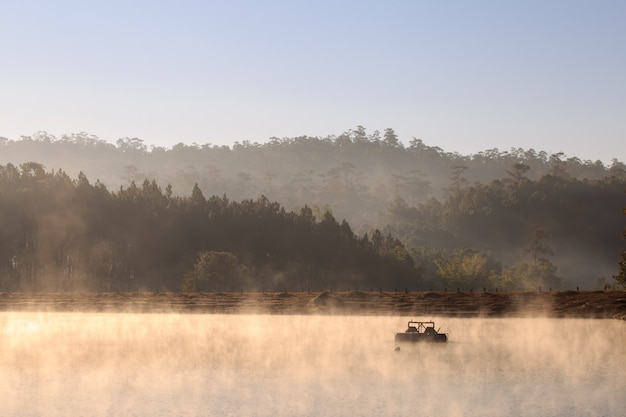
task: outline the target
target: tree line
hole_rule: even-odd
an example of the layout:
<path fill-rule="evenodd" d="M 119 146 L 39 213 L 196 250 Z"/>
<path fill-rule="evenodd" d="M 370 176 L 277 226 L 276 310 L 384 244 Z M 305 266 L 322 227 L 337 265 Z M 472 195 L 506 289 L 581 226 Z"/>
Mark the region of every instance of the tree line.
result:
<path fill-rule="evenodd" d="M 582 285 L 588 288 L 601 288 L 612 283 L 624 245 L 621 232 L 625 220 L 623 216 L 625 180 L 612 176 L 591 180 L 580 180 L 564 175 L 547 174 L 537 180 L 531 180 L 523 176 L 515 175 L 485 184 L 478 183 L 450 189 L 448 197 L 442 200 L 432 199 L 424 204 L 410 205 L 399 198 L 391 204 L 386 214 L 384 231 L 392 233 L 404 242 L 414 256 L 417 262 L 425 257 L 420 252 L 429 251 L 424 262 L 435 270 L 437 265 L 427 259 L 434 257 L 433 250 L 443 257 L 459 255 L 454 252 L 465 247 L 479 253 L 493 265 L 489 272 L 502 272 L 507 266 L 516 265 L 520 260 L 536 265 L 538 258 L 550 261 L 550 265 L 543 263 L 549 269 L 556 267 L 564 285 L 575 286 Z M 528 247 L 539 234 L 546 249 L 530 257 Z M 547 280 L 554 286 L 559 281 L 551 278 Z M 483 272 L 480 280 L 484 282 L 487 272 Z M 469 282 L 472 274 L 466 274 Z"/>
<path fill-rule="evenodd" d="M 198 186 L 194 186 L 189 196 L 174 196 L 170 185 L 163 190 L 155 181 L 145 181 L 139 186 L 133 183 L 114 192 L 110 191 L 98 180 L 93 185 L 83 173 L 73 180 L 63 171 L 46 171 L 41 164 L 30 162 L 17 167 L 11 164 L 0 166 L 0 291 L 66 291 L 83 290 L 96 291 L 179 290 L 223 291 L 256 290 L 316 290 L 384 284 L 390 286 L 415 288 L 420 285 L 420 274 L 401 242 L 390 235 L 384 236 L 378 231 L 358 237 L 346 221 L 338 222 L 330 211 L 318 212 L 305 205 L 299 211 L 287 211 L 277 203 L 262 196 L 255 200 L 232 201 L 227 196 L 206 198 Z"/>
<path fill-rule="evenodd" d="M 156 146 L 148 147 L 140 138 L 120 138 L 113 144 L 85 132 L 57 137 L 42 131 L 16 140 L 0 138 L 0 164 L 11 163 L 15 165 L 35 161 L 55 169 L 62 169 L 73 177 L 82 172 L 90 178 L 98 179 L 110 189 L 154 179 L 160 184 L 171 184 L 175 193 L 184 196 L 196 183 L 206 195 L 227 195 L 233 200 L 256 199 L 260 194 L 279 202 L 288 210 L 296 209 L 305 204 L 318 207 L 330 206 L 336 218 L 346 218 L 359 233 L 384 226 L 378 218 L 396 198 L 400 198 L 413 206 L 433 199 L 446 199 L 454 172 L 460 185 L 483 184 L 506 177 L 515 164 L 527 165 L 526 178 L 536 180 L 548 174 L 583 179 L 601 179 L 607 176 L 626 178 L 626 165 L 615 158 L 608 167 L 600 161 L 585 160 L 559 152 L 550 154 L 540 150 L 516 148 L 508 150 L 490 149 L 471 155 L 463 155 L 441 149 L 415 137 L 403 143 L 391 128 L 370 133 L 361 125 L 340 134 L 318 137 L 271 138 L 263 143 L 251 141 L 235 142 L 231 147 L 210 144 L 180 143 L 170 148 Z"/>
<path fill-rule="evenodd" d="M 393 211 L 398 226 L 384 231 L 376 229 L 361 236 L 355 234 L 346 220 L 338 222 L 329 210 L 320 212 L 306 205 L 296 211 L 290 211 L 263 196 L 255 200 L 232 201 L 227 196 L 206 198 L 198 186 L 194 186 L 189 196 L 175 196 L 170 184 L 163 189 L 153 180 L 110 191 L 97 180 L 93 185 L 83 173 L 73 180 L 63 171 L 46 171 L 41 164 L 30 162 L 17 167 L 10 164 L 0 167 L 0 291 L 65 291 L 76 290 L 109 291 L 165 290 L 170 291 L 315 290 L 347 288 L 475 289 L 528 290 L 560 288 L 562 282 L 552 258 L 555 254 L 553 238 L 561 232 L 539 215 L 545 210 L 536 200 L 554 203 L 524 179 L 504 185 L 499 183 L 456 190 L 443 205 L 435 210 L 427 205 L 413 208 L 398 200 Z M 581 233 L 594 244 L 599 237 L 592 235 L 598 224 L 587 224 L 584 214 L 574 212 L 571 216 L 580 220 Z M 501 197 L 506 187 L 527 189 L 528 207 L 518 207 L 523 192 L 510 190 L 510 199 Z M 573 188 L 572 180 L 545 178 L 540 183 Z M 527 212 L 529 220 L 525 225 L 509 221 L 518 209 Z M 505 255 L 508 248 L 516 248 L 516 239 L 522 248 L 521 253 Z M 577 193 L 572 192 L 573 201 L 558 199 L 565 208 L 575 200 Z M 428 211 L 439 218 L 428 223 Z M 490 205 L 490 201 L 500 202 L 501 207 Z M 485 240 L 480 231 L 492 235 Z M 608 203 L 600 199 L 596 202 L 601 206 Z M 492 248 L 486 247 L 484 242 L 492 242 Z M 583 188 L 592 184 L 577 184 Z"/>
<path fill-rule="evenodd" d="M 271 138 L 265 143 L 244 141 L 231 147 L 206 144 L 179 144 L 169 149 L 147 146 L 138 138 L 121 138 L 113 145 L 85 132 L 57 138 L 42 131 L 16 141 L 0 137 L 0 163 L 18 163 L 34 159 L 48 167 L 61 168 L 75 177 L 88 175 L 104 188 L 126 190 L 146 182 L 165 185 L 171 199 L 186 198 L 185 193 L 196 187 L 205 195 L 229 196 L 230 201 L 256 201 L 261 197 L 278 202 L 285 211 L 299 213 L 302 207 L 310 207 L 319 222 L 327 210 L 335 218 L 348 220 L 356 236 L 372 236 L 377 231 L 385 238 L 390 235 L 404 243 L 423 286 L 437 288 L 454 285 L 454 274 L 463 275 L 465 286 L 522 287 L 535 284 L 531 278 L 522 286 L 519 277 L 511 278 L 510 269 L 524 262 L 534 266 L 544 265 L 547 285 L 576 286 L 599 288 L 612 283 L 624 245 L 621 235 L 624 223 L 622 211 L 626 186 L 626 166 L 615 158 L 611 164 L 520 148 L 503 151 L 492 149 L 473 155 L 462 155 L 425 144 L 421 139 L 413 138 L 404 146 L 392 129 L 369 133 L 362 125 L 341 134 L 321 137 Z M 482 260 L 487 272 L 469 273 L 446 264 L 454 260 Z M 542 243 L 550 249 L 535 260 L 527 250 L 535 230 L 543 232 Z M 538 273 L 532 269 L 526 268 L 529 275 Z"/>

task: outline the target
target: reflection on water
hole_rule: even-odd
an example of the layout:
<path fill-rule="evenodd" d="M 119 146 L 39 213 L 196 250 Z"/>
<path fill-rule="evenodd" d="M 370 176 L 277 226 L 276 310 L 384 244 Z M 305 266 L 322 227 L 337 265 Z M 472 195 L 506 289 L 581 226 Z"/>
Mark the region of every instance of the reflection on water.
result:
<path fill-rule="evenodd" d="M 626 404 L 622 385 L 626 378 L 626 323 L 619 321 L 548 319 L 437 319 L 437 326 L 449 334 L 449 344 L 402 347 L 400 352 L 394 352 L 393 332 L 403 331 L 409 318 L 395 317 L 259 316 L 235 315 L 0 313 L 0 414 L 4 416 L 57 416 L 78 415 L 101 416 L 202 416 L 206 415 L 301 416 L 410 416 L 613 416 L 622 414 Z"/>

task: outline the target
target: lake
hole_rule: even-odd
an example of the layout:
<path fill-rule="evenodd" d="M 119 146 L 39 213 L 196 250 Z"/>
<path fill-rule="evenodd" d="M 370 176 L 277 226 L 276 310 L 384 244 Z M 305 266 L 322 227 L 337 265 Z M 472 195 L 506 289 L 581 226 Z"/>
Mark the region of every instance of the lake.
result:
<path fill-rule="evenodd" d="M 393 317 L 81 313 L 0 313 L 0 416 L 417 416 L 622 416 L 626 407 L 623 385 L 626 380 L 626 322 L 614 320 L 556 319 L 482 319 L 436 318 L 436 326 L 448 334 L 448 344 L 405 346 L 395 353 L 394 332 L 404 330 L 409 319 L 427 319 L 431 317 Z"/>

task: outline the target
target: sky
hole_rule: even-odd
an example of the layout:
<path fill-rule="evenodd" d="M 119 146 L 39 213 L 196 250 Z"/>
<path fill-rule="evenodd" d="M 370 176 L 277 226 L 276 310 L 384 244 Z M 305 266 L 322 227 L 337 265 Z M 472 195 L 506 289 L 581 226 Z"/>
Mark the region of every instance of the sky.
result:
<path fill-rule="evenodd" d="M 338 135 L 361 124 L 370 133 L 392 127 L 404 144 L 417 137 L 428 145 L 467 155 L 495 148 L 504 151 L 513 148 L 533 149 L 610 164 L 612 159 L 626 160 L 626 1 L 589 0 L 459 1 L 410 0 L 370 1 L 280 1 L 276 0 L 254 1 L 131 1 L 60 1 L 0 0 L 0 136 L 15 140 L 42 130 L 56 136 L 84 131 L 109 142 L 136 137 L 149 146 L 171 147 L 178 143 L 228 145 L 244 141 L 264 143 L 270 138 Z"/>

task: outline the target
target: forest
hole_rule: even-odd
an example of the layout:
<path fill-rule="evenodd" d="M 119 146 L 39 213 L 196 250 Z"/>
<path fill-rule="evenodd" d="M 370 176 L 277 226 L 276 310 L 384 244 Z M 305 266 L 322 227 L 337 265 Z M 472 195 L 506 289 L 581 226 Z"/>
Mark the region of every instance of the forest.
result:
<path fill-rule="evenodd" d="M 319 137 L 272 138 L 264 144 L 245 142 L 228 146 L 178 144 L 170 149 L 155 147 L 148 149 L 139 138 L 121 138 L 113 145 L 85 132 L 57 138 L 42 131 L 15 141 L 0 137 L 1 186 L 0 191 L 0 290 L 30 289 L 157 290 L 315 289 L 342 288 L 480 289 L 597 288 L 623 284 L 624 242 L 626 166 L 615 158 L 611 165 L 529 149 L 491 150 L 468 156 L 443 151 L 414 137 L 405 147 L 391 129 L 370 134 L 361 126 L 337 136 Z"/>
<path fill-rule="evenodd" d="M 0 166 L 0 288 L 5 291 L 160 291 L 232 291 L 278 289 L 302 290 L 369 285 L 381 282 L 384 275 L 386 285 L 417 286 L 419 277 L 410 258 L 400 241 L 390 236 L 383 237 L 378 230 L 361 238 L 354 235 L 347 221 L 337 222 L 330 212 L 316 213 L 306 205 L 298 213 L 285 211 L 279 204 L 262 197 L 255 200 L 232 201 L 225 196 L 206 198 L 196 185 L 188 197 L 174 197 L 169 187 L 163 192 L 155 182 L 145 181 L 141 186 L 131 185 L 114 193 L 98 182 L 92 185 L 83 173 L 73 180 L 64 171 L 46 172 L 39 163 L 24 163 L 19 169 L 11 164 Z"/>

